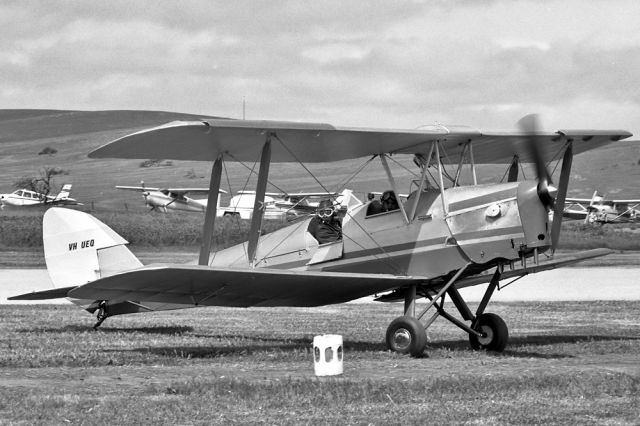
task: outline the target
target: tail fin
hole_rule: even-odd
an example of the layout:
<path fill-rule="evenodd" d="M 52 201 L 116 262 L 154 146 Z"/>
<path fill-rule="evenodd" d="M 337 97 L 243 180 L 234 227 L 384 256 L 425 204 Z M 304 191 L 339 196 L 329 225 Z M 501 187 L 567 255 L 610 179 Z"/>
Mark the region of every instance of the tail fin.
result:
<path fill-rule="evenodd" d="M 43 241 L 45 258 L 49 275 L 55 286 L 78 286 L 121 271 L 134 269 L 143 265 L 125 246 L 128 242 L 99 220 L 89 214 L 69 209 L 53 207 L 46 211 L 43 220 Z"/>
<path fill-rule="evenodd" d="M 72 184 L 64 184 L 61 190 L 54 199 L 59 200 L 69 198 L 72 186 Z"/>

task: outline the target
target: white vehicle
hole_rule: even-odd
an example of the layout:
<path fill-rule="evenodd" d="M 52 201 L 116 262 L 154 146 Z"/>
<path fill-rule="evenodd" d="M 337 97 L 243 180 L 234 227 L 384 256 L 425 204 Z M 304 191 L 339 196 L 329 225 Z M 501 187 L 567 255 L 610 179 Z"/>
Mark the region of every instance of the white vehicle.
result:
<path fill-rule="evenodd" d="M 247 192 L 243 192 L 232 197 L 229 202 L 229 206 L 222 206 L 217 209 L 216 217 L 238 217 L 241 219 L 249 220 L 252 218 L 256 197 L 255 193 Z M 263 203 L 263 218 L 269 220 L 286 220 L 288 209 L 278 207 L 274 198 L 265 195 Z"/>

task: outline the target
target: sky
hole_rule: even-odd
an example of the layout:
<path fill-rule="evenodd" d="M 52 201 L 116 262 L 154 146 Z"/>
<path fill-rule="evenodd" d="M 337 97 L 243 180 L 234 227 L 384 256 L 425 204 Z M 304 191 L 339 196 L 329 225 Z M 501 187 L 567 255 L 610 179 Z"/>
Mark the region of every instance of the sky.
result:
<path fill-rule="evenodd" d="M 525 114 L 538 113 L 545 129 L 626 129 L 640 136 L 640 4 L 637 0 L 432 1 L 212 1 L 59 1 L 0 1 L 0 109 L 31 108 L 95 110 L 124 109 L 159 110 L 241 118 L 321 122 L 342 126 L 409 129 L 432 123 L 468 125 L 483 130 L 509 130 Z"/>

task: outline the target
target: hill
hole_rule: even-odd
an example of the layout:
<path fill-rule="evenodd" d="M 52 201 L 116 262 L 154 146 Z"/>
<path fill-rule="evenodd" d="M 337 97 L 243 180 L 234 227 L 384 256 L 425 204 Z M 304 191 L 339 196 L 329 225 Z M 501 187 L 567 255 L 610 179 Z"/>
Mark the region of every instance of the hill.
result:
<path fill-rule="evenodd" d="M 112 140 L 138 130 L 177 120 L 194 120 L 204 117 L 200 115 L 158 111 L 130 111 L 0 110 L 0 192 L 12 192 L 17 179 L 24 176 L 36 176 L 43 166 L 57 166 L 69 171 L 68 175 L 59 177 L 56 181 L 58 188 L 64 183 L 73 183 L 73 196 L 94 210 L 144 210 L 140 195 L 115 190 L 114 185 L 137 185 L 142 180 L 151 186 L 174 186 L 207 187 L 211 164 L 183 161 L 166 161 L 155 167 L 143 167 L 140 160 L 89 159 L 86 153 Z M 598 150 L 581 154 L 574 159 L 570 191 L 571 196 L 589 197 L 595 189 L 620 198 L 640 198 L 640 143 L 636 141 L 621 141 Z M 367 162 L 367 158 L 326 164 L 315 164 L 307 166 L 322 182 L 327 189 L 336 190 L 345 185 L 361 194 L 370 191 L 381 191 L 388 187 L 384 173 L 378 161 Z M 299 164 L 278 164 L 271 167 L 271 185 L 268 190 L 304 191 L 321 189 L 318 183 Z M 252 180 L 247 181 L 247 171 L 255 165 L 228 163 L 223 178 L 223 186 L 237 190 L 252 187 Z M 397 158 L 393 166 L 402 192 L 408 191 L 407 182 L 417 177 L 410 156 Z M 490 182 L 501 179 L 505 173 L 504 166 L 486 165 L 479 168 L 480 182 Z M 53 155 L 39 154 L 46 148 L 57 151 Z M 357 177 L 351 180 L 352 173 L 367 164 Z M 532 169 L 525 169 L 525 176 L 533 176 Z M 149 158 L 154 159 L 153 153 L 149 153 Z"/>

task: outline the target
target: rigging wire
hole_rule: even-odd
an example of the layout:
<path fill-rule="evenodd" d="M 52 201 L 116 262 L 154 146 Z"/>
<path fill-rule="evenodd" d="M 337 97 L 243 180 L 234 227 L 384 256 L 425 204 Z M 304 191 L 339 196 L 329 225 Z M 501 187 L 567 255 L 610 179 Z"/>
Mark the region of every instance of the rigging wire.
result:
<path fill-rule="evenodd" d="M 255 162 L 253 168 L 251 168 L 243 162 L 236 159 L 233 155 L 229 154 L 226 155 L 228 155 L 235 161 L 247 169 L 250 170 L 250 175 L 252 174 L 256 174 L 257 176 L 257 172 L 255 170 Z M 268 180 L 268 184 L 272 186 L 284 194 L 288 194 L 288 192 L 282 189 L 272 182 Z"/>
<path fill-rule="evenodd" d="M 416 178 L 420 178 L 420 175 L 412 171 L 389 155 L 385 156 L 399 166 L 407 171 L 411 174 Z"/>
<path fill-rule="evenodd" d="M 346 188 L 346 187 L 360 172 L 378 156 L 377 154 L 376 154 L 372 156 L 357 169 L 344 183 L 339 183 L 336 187 L 336 192 L 341 188 Z"/>
<path fill-rule="evenodd" d="M 316 177 L 306 166 L 305 164 L 301 162 L 298 158 L 288 147 L 279 137 L 276 133 L 272 136 L 281 143 L 281 144 L 285 149 L 309 174 L 323 190 L 329 194 L 330 194 L 330 192 Z"/>
<path fill-rule="evenodd" d="M 401 273 L 401 269 L 394 264 L 395 262 L 394 260 L 384 249 L 362 226 L 353 216 L 349 215 L 350 219 L 367 235 L 382 252 L 383 254 L 387 256 L 387 259 L 381 259 L 382 261 L 386 260 L 389 265 L 395 270 Z M 324 186 L 314 174 L 308 169 L 304 163 L 300 161 L 297 157 L 276 134 L 272 136 L 282 144 L 282 145 L 289 153 L 307 172 L 327 193 L 329 193 L 328 189 Z M 348 239 L 359 245 L 359 244 L 343 232 L 343 237 Z M 375 156 L 368 160 L 371 161 Z M 361 245 L 360 247 L 364 249 Z"/>

